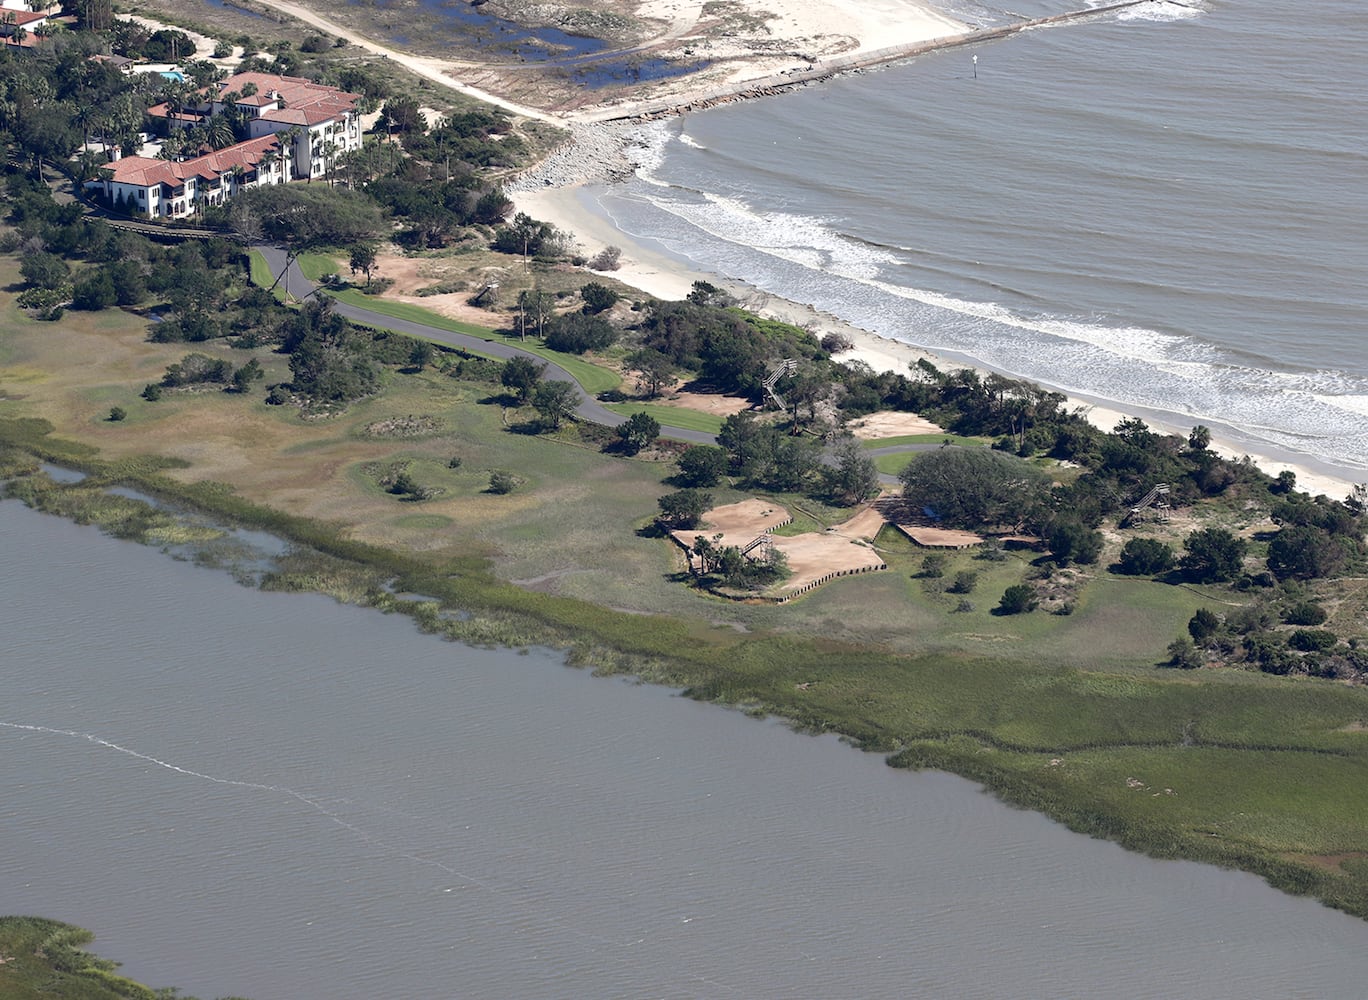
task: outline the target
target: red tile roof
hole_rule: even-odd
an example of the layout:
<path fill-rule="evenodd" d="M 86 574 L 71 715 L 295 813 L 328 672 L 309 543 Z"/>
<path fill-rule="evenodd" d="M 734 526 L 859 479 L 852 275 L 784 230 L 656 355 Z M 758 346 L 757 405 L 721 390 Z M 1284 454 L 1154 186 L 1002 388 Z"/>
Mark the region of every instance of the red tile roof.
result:
<path fill-rule="evenodd" d="M 204 116 L 200 114 L 186 111 L 172 113 L 168 103 L 161 103 L 148 108 L 146 114 L 151 117 L 172 119 L 181 121 L 200 122 L 204 120 Z"/>
<path fill-rule="evenodd" d="M 268 151 L 279 148 L 279 137 L 271 135 L 241 143 L 187 161 L 177 162 L 137 156 L 123 158 L 110 164 L 109 169 L 115 182 L 145 187 L 164 183 L 174 187 L 181 186 L 188 177 L 195 177 L 212 180 L 240 166 L 245 170 L 255 169 Z"/>
<path fill-rule="evenodd" d="M 278 94 L 282 107 L 278 110 L 264 112 L 261 117 L 267 120 L 313 125 L 340 116 L 353 109 L 363 96 L 316 83 L 306 79 L 256 72 L 245 72 L 231 77 L 218 84 L 220 97 L 229 92 L 240 93 L 247 84 L 255 85 L 256 93 L 238 101 L 244 105 L 259 106 L 273 102 L 272 94 Z M 286 112 L 300 112 L 286 117 L 279 117 Z"/>
<path fill-rule="evenodd" d="M 5 23 L 18 26 L 26 26 L 35 22 L 47 20 L 51 16 L 48 12 L 17 10 L 10 8 L 5 8 L 2 15 Z"/>
<path fill-rule="evenodd" d="M 332 120 L 340 116 L 347 109 L 337 110 L 318 108 L 287 107 L 282 109 L 265 111 L 258 116 L 260 120 L 276 122 L 293 125 L 313 126 Z"/>

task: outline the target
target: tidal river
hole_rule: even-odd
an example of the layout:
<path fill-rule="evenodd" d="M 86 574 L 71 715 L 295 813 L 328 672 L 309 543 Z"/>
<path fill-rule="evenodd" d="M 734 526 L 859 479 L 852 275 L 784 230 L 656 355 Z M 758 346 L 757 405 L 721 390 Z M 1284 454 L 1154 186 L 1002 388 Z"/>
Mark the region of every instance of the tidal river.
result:
<path fill-rule="evenodd" d="M 652 688 L 568 670 L 554 653 L 473 650 L 419 635 L 408 621 L 311 597 L 260 594 L 211 572 L 7 502 L 0 503 L 0 832 L 0 911 L 47 915 L 94 929 L 101 952 L 125 960 L 128 975 L 209 997 L 231 993 L 266 1000 L 476 997 L 1099 997 L 1361 997 L 1368 979 L 1368 924 L 1272 890 L 1254 877 L 1194 864 L 1150 861 L 1002 804 L 951 775 L 895 773 L 878 758 Z"/>

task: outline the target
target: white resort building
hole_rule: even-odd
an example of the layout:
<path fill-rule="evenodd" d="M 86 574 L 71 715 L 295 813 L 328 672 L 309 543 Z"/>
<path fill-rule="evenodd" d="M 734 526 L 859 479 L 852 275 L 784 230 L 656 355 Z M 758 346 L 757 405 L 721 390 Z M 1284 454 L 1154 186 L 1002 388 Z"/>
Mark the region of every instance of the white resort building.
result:
<path fill-rule="evenodd" d="M 175 112 L 164 103 L 148 109 L 147 114 L 162 133 L 195 126 L 234 107 L 246 122 L 249 140 L 180 161 L 140 156 L 117 158 L 104 170 L 102 178 L 87 182 L 87 188 L 98 189 L 110 203 L 156 218 L 170 219 L 187 217 L 203 206 L 224 204 L 242 188 L 326 177 L 341 154 L 361 148 L 362 136 L 358 103 L 362 96 L 299 78 L 252 72 L 234 75 L 201 93 L 199 101 Z"/>
<path fill-rule="evenodd" d="M 106 169 L 103 179 L 87 182 L 87 188 L 99 188 L 112 205 L 132 213 L 144 213 L 151 218 L 182 218 L 195 212 L 200 205 L 222 205 L 243 188 L 286 182 L 288 173 L 279 138 L 273 135 L 247 141 L 185 161 L 175 161 L 139 156 L 118 158 Z"/>

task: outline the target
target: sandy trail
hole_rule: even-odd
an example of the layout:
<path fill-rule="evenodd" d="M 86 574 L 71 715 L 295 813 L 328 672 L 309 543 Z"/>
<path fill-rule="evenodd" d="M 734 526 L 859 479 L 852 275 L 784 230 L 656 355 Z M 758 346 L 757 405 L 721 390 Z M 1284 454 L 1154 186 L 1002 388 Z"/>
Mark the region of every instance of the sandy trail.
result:
<path fill-rule="evenodd" d="M 604 52 L 648 52 L 659 57 L 690 57 L 696 51 L 714 62 L 713 68 L 636 88 L 630 95 L 559 114 L 514 101 L 460 81 L 460 75 L 493 70 L 517 71 L 535 69 L 534 64 L 516 65 L 492 61 L 468 62 L 413 56 L 366 37 L 293 0 L 260 0 L 268 6 L 372 53 L 392 60 L 424 78 L 522 116 L 554 124 L 601 119 L 606 114 L 621 114 L 625 108 L 668 100 L 679 104 L 705 98 L 717 88 L 811 67 L 814 61 L 838 55 L 849 56 L 966 33 L 971 27 L 932 10 L 915 0 L 734 0 L 711 7 L 697 0 L 645 0 L 635 6 L 636 19 L 663 23 L 661 34 L 627 48 Z"/>

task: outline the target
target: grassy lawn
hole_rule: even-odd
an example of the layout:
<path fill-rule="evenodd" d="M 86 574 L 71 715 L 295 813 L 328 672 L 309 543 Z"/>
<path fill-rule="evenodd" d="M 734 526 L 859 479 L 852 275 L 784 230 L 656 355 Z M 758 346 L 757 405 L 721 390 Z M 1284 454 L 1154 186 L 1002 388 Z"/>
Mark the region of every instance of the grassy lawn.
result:
<path fill-rule="evenodd" d="M 899 475 L 911 459 L 913 453 L 894 454 L 875 456 L 874 463 L 879 472 L 890 475 Z"/>
<path fill-rule="evenodd" d="M 275 279 L 264 256 L 258 250 L 252 250 L 248 253 L 250 272 L 250 279 L 253 285 L 264 289 L 271 287 Z M 277 300 L 284 301 L 284 289 L 277 284 L 274 293 Z"/>
<path fill-rule="evenodd" d="M 311 281 L 319 282 L 327 275 L 340 273 L 341 265 L 339 261 L 333 254 L 315 252 L 301 254 L 297 259 L 298 266 L 304 275 Z"/>
<path fill-rule="evenodd" d="M 723 418 L 713 414 L 666 404 L 630 402 L 605 404 L 606 408 L 625 416 L 639 412 L 643 412 L 657 420 L 662 426 L 669 426 L 715 434 L 721 430 Z"/>

